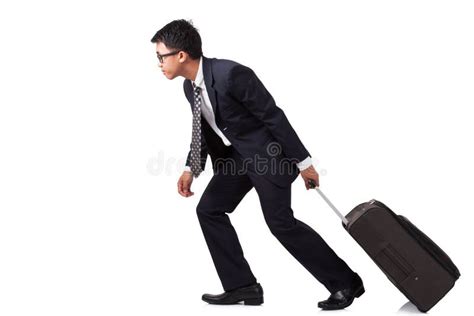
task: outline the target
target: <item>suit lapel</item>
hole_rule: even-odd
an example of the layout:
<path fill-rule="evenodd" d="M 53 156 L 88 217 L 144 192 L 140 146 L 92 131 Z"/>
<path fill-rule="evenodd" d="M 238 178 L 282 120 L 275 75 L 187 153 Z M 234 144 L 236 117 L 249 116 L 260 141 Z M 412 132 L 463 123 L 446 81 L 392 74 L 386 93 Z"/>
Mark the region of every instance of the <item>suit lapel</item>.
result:
<path fill-rule="evenodd" d="M 191 112 L 193 109 L 193 102 L 194 104 L 193 97 L 193 90 L 191 81 L 189 79 L 185 79 L 184 84 L 184 89 L 185 95 L 189 102 L 191 106 Z"/>
<path fill-rule="evenodd" d="M 214 83 L 214 79 L 213 77 L 211 60 L 203 56 L 202 55 L 203 61 L 203 74 L 205 83 L 209 98 L 211 102 L 211 105 L 216 116 L 217 118 L 216 111 L 216 103 L 217 105 L 216 96 L 216 92 L 213 87 Z"/>

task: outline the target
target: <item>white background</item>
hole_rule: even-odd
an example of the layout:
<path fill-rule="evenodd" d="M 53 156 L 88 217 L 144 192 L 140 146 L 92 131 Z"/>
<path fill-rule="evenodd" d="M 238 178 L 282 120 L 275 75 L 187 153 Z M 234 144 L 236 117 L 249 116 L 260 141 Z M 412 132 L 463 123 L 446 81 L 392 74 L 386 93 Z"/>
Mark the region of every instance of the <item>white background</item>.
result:
<path fill-rule="evenodd" d="M 295 1 L 2 1 L 0 8 L 0 315 L 179 315 L 272 315 L 276 314 L 313 315 L 319 311 L 316 303 L 330 295 L 279 243 L 266 227 L 255 190 L 249 193 L 231 216 L 251 268 L 266 292 L 263 306 L 211 306 L 201 301 L 201 294 L 223 292 L 197 220 L 195 207 L 212 174 L 209 159 L 204 174 L 193 182 L 194 197 L 186 199 L 178 195 L 176 186 L 189 146 L 192 116 L 182 89 L 182 77 L 169 82 L 158 69 L 154 46 L 150 41 L 155 32 L 173 19 L 191 19 L 202 35 L 204 56 L 232 59 L 253 68 L 280 106 L 313 157 L 322 189 L 345 214 L 360 203 L 376 197 L 416 224 L 449 254 L 462 273 L 453 290 L 429 312 L 433 315 L 451 315 L 453 311 L 466 312 L 472 298 L 472 231 L 473 127 L 474 83 L 473 6 L 471 1 Z M 314 190 L 307 191 L 300 177 L 293 183 L 292 204 L 296 217 L 313 227 L 364 280 L 366 293 L 344 312 L 354 315 L 412 313 L 414 309 L 341 226 L 339 220 Z"/>

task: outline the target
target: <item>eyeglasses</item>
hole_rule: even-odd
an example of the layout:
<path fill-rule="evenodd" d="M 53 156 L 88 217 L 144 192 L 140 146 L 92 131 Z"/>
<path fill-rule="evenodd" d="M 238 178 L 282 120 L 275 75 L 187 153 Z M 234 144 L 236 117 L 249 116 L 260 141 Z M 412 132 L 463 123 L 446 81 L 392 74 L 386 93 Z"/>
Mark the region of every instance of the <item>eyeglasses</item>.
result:
<path fill-rule="evenodd" d="M 176 52 L 172 52 L 161 55 L 157 52 L 157 56 L 159 60 L 160 63 L 163 63 L 163 57 L 174 55 L 179 53 L 181 51 L 174 51 Z"/>

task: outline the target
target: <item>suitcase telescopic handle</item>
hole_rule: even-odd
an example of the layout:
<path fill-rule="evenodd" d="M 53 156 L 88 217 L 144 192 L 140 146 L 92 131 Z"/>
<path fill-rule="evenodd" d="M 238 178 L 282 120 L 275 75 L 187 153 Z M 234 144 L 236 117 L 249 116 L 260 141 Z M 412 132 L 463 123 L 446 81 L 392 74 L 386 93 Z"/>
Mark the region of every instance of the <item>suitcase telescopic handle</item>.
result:
<path fill-rule="evenodd" d="M 320 195 L 332 209 L 339 217 L 342 221 L 345 227 L 346 225 L 347 227 L 348 221 L 342 214 L 332 203 L 319 188 L 320 187 L 316 187 L 316 185 L 314 181 L 310 179 L 308 182 L 310 188 L 315 188 L 316 190 Z"/>

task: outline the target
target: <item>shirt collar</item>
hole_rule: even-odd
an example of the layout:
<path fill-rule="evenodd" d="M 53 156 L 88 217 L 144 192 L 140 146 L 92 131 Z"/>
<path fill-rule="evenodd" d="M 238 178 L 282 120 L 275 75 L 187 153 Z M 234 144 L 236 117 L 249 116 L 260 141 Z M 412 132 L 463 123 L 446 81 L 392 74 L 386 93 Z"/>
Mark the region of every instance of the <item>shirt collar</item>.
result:
<path fill-rule="evenodd" d="M 193 82 L 195 85 L 200 87 L 203 88 L 203 86 L 202 84 L 204 79 L 203 75 L 203 71 L 202 67 L 203 59 L 201 55 L 200 60 L 198 70 L 195 80 Z"/>

